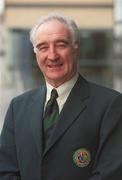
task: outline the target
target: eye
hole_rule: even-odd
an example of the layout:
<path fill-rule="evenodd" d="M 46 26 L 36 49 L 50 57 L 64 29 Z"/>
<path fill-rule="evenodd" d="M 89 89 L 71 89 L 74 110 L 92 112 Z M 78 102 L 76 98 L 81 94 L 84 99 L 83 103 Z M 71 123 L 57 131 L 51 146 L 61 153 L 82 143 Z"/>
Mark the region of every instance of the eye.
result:
<path fill-rule="evenodd" d="M 42 52 L 46 51 L 48 47 L 45 45 L 40 45 L 36 47 L 39 52 L 41 51 Z"/>
<path fill-rule="evenodd" d="M 69 45 L 67 43 L 63 42 L 59 42 L 58 44 L 57 42 L 57 47 L 62 49 L 67 47 Z"/>

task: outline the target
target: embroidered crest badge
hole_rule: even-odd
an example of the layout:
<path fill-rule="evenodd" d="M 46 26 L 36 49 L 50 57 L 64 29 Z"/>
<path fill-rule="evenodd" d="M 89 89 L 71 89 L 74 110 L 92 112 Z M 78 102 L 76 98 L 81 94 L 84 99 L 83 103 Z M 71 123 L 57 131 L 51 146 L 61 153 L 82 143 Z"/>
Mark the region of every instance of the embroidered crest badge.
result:
<path fill-rule="evenodd" d="M 76 150 L 73 155 L 73 162 L 74 162 L 76 166 L 80 167 L 84 167 L 88 166 L 91 160 L 90 154 L 88 150 L 84 148 L 79 148 L 81 149 Z"/>

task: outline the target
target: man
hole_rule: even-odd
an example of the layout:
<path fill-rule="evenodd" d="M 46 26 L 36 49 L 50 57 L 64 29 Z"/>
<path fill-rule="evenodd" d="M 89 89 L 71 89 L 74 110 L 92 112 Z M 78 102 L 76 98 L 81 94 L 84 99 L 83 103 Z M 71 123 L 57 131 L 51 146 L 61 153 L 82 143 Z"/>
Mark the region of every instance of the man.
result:
<path fill-rule="evenodd" d="M 8 110 L 2 132 L 0 144 L 0 180 L 76 180 L 122 180 L 122 97 L 120 93 L 94 84 L 86 80 L 78 73 L 79 45 L 79 33 L 76 24 L 71 20 L 63 16 L 52 14 L 41 19 L 32 29 L 30 35 L 38 65 L 43 73 L 46 83 L 44 86 L 21 95 L 13 99 Z M 57 93 L 56 97 L 51 100 L 52 96 L 52 89 Z M 53 107 L 55 103 L 55 109 Z"/>

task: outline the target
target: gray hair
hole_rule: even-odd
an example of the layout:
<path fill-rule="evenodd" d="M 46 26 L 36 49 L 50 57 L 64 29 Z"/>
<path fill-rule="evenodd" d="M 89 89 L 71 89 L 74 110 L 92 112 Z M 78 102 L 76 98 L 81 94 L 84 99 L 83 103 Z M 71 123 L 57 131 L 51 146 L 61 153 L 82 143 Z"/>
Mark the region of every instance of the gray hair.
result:
<path fill-rule="evenodd" d="M 78 41 L 80 41 L 79 34 L 79 30 L 75 22 L 71 19 L 70 18 L 60 14 L 55 14 L 53 13 L 52 15 L 52 13 L 48 15 L 40 18 L 37 22 L 32 28 L 30 32 L 30 40 L 34 47 L 34 41 L 35 35 L 39 27 L 43 24 L 50 21 L 55 20 L 56 20 L 66 25 L 70 31 L 72 35 L 72 37 L 73 43 L 77 43 L 77 44 L 81 43 Z"/>

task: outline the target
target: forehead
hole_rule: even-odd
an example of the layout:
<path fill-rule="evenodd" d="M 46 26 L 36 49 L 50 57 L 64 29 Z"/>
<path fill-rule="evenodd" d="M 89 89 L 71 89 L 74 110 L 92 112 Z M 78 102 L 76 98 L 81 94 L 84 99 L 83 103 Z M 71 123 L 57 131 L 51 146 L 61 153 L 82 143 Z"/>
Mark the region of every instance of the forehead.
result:
<path fill-rule="evenodd" d="M 40 25 L 40 26 L 37 30 L 35 36 L 35 42 L 37 42 L 42 41 L 47 39 L 47 40 L 55 38 L 65 38 L 70 39 L 71 37 L 71 33 L 69 29 L 65 24 L 60 22 L 56 20 L 52 20 L 52 21 L 45 22 L 44 24 Z"/>

